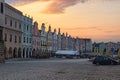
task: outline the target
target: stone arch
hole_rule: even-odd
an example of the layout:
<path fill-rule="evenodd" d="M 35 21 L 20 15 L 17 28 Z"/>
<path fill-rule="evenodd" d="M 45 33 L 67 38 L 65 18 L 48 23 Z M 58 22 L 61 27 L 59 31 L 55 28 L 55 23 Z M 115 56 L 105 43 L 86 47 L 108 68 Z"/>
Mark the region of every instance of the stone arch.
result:
<path fill-rule="evenodd" d="M 29 49 L 27 47 L 26 52 L 26 58 L 30 57 L 29 56 Z"/>
<path fill-rule="evenodd" d="M 23 58 L 27 57 L 26 56 L 25 53 L 26 55 L 25 51 L 26 51 L 24 47 L 23 50 Z"/>
<path fill-rule="evenodd" d="M 29 48 L 29 57 L 33 56 L 32 55 L 32 50 L 33 49 Z"/>
<path fill-rule="evenodd" d="M 103 55 L 106 55 L 106 49 L 107 51 L 106 47 L 103 51 Z"/>
<path fill-rule="evenodd" d="M 4 50 L 4 56 L 6 60 L 8 58 L 7 53 L 7 47 L 5 47 Z"/>
<path fill-rule="evenodd" d="M 9 51 L 9 58 L 13 57 L 12 56 L 12 47 L 10 47 L 8 53 Z"/>
<path fill-rule="evenodd" d="M 36 50 L 34 48 L 32 51 L 32 56 L 35 57 L 35 54 Z"/>
<path fill-rule="evenodd" d="M 13 58 L 17 58 L 17 49 L 16 46 L 13 50 Z"/>
<path fill-rule="evenodd" d="M 18 51 L 18 58 L 21 58 L 21 48 L 19 48 Z"/>

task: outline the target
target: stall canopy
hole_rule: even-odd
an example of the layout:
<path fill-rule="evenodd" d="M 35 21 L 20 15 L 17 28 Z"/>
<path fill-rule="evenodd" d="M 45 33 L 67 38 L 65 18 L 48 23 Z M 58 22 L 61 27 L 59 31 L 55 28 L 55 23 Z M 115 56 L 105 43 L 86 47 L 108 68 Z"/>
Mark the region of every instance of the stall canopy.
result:
<path fill-rule="evenodd" d="M 79 55 L 79 52 L 78 51 L 68 50 L 58 50 L 57 52 L 56 50 L 56 55 Z"/>

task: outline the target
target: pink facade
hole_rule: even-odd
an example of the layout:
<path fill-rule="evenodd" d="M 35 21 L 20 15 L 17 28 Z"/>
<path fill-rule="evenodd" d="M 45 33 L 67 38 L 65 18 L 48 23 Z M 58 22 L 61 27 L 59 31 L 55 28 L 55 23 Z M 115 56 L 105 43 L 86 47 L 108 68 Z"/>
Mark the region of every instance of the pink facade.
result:
<path fill-rule="evenodd" d="M 66 38 L 64 32 L 61 37 L 62 45 L 62 50 L 65 50 L 66 48 Z"/>
<path fill-rule="evenodd" d="M 38 28 L 38 23 L 36 22 L 35 21 L 32 29 L 32 47 L 33 51 L 32 49 L 34 55 L 35 52 L 36 53 L 38 53 L 40 50 L 40 36 Z"/>

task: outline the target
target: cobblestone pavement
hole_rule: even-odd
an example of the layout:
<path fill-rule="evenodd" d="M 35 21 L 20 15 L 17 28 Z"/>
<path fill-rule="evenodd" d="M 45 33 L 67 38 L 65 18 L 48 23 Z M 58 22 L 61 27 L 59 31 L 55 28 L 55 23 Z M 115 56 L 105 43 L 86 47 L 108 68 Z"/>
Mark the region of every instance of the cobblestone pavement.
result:
<path fill-rule="evenodd" d="M 120 80 L 120 65 L 112 65 L 98 66 L 94 65 L 86 59 L 40 59 L 42 60 L 34 59 L 30 59 L 26 60 L 22 59 L 23 60 L 17 59 L 19 60 L 15 59 L 16 60 L 12 59 L 14 60 L 9 60 L 4 64 L 0 64 L 0 80 Z"/>

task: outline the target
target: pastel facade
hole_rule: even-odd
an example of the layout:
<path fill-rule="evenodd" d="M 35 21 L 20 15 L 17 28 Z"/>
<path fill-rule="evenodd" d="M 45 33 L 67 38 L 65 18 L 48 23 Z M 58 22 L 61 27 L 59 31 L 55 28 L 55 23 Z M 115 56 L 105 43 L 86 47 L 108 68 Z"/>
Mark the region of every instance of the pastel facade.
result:
<path fill-rule="evenodd" d="M 92 52 L 92 43 L 91 39 L 86 39 L 88 38 L 82 39 L 81 37 L 80 42 L 80 53 L 82 54 L 86 53 L 84 54 L 91 54 Z"/>
<path fill-rule="evenodd" d="M 42 23 L 40 32 L 40 36 L 41 48 L 41 52 L 42 54 L 46 54 L 47 52 L 47 32 L 45 32 L 45 28 L 46 28 L 44 23 Z"/>
<path fill-rule="evenodd" d="M 22 34 L 22 55 L 20 55 L 24 58 L 28 58 L 32 56 L 32 25 L 33 21 L 32 23 L 33 19 L 28 16 L 24 15 L 26 16 L 23 16 L 23 21 Z"/>
<path fill-rule="evenodd" d="M 107 55 L 108 56 L 119 55 L 119 50 L 120 46 L 118 41 L 118 43 L 108 42 L 106 43 L 103 42 L 99 43 L 94 43 L 93 46 L 93 51 L 95 55 Z"/>
<path fill-rule="evenodd" d="M 101 55 L 105 55 L 106 54 L 105 51 L 105 47 L 106 49 L 105 42 L 104 44 L 103 42 L 99 44 L 99 54 Z"/>
<path fill-rule="evenodd" d="M 4 45 L 5 47 L 5 51 L 4 49 L 5 53 L 5 58 L 14 58 L 21 57 L 22 51 L 22 44 L 21 46 L 22 38 L 22 13 L 23 12 L 19 11 L 6 3 L 4 3 L 4 9 L 5 7 L 4 11 L 5 10 L 3 22 L 4 22 L 3 25 L 4 25 L 3 28 L 4 26 L 3 33 L 3 38 L 5 45 Z"/>
<path fill-rule="evenodd" d="M 36 22 L 35 21 L 32 27 L 33 19 L 28 16 L 24 16 L 22 12 L 9 5 L 6 3 L 4 3 L 4 0 L 0 0 L 0 37 L 0 41 L 4 40 L 4 45 L 0 44 L 0 46 L 5 46 L 3 47 L 4 51 L 4 57 L 7 58 L 28 58 L 34 55 L 35 54 L 45 55 L 49 52 L 54 52 L 58 50 L 76 50 L 82 52 L 82 53 L 91 52 L 91 40 L 85 39 L 73 38 L 66 33 L 67 34 L 61 34 L 60 27 L 57 35 L 56 30 L 55 28 L 53 33 L 51 30 L 51 26 L 49 26 L 49 28 L 48 32 L 45 31 L 45 27 L 46 28 L 44 23 L 42 23 L 41 28 L 41 30 L 38 29 L 38 23 Z"/>
<path fill-rule="evenodd" d="M 120 47 L 118 50 L 118 55 L 120 58 Z"/>
<path fill-rule="evenodd" d="M 80 52 L 80 39 L 77 37 L 75 40 L 75 50 L 79 52 Z"/>
<path fill-rule="evenodd" d="M 102 42 L 98 44 L 94 43 L 93 44 L 93 51 L 94 55 L 106 55 L 106 48 L 105 43 Z"/>
<path fill-rule="evenodd" d="M 62 45 L 61 34 L 60 27 L 58 30 L 57 43 L 58 48 L 57 46 L 58 50 L 61 50 Z"/>
<path fill-rule="evenodd" d="M 73 41 L 71 36 L 69 34 L 68 39 L 68 50 L 73 50 L 73 46 L 72 43 Z"/>
<path fill-rule="evenodd" d="M 64 32 L 61 36 L 61 41 L 62 45 L 61 43 L 61 48 L 62 50 L 66 50 L 66 38 Z"/>
<path fill-rule="evenodd" d="M 31 56 L 36 56 L 36 54 L 40 54 L 41 52 L 41 46 L 40 37 L 40 33 L 38 27 L 38 23 L 36 22 L 35 21 L 32 29 L 32 53 L 33 55 Z"/>
<path fill-rule="evenodd" d="M 86 45 L 85 44 L 85 40 L 84 39 L 80 39 L 80 52 L 81 54 L 85 53 L 85 49 L 86 51 L 85 47 Z"/>
<path fill-rule="evenodd" d="M 48 53 L 51 53 L 52 51 L 53 42 L 53 38 L 51 30 L 51 26 L 50 25 L 47 33 L 47 47 Z"/>
<path fill-rule="evenodd" d="M 91 39 L 84 39 L 85 41 L 85 48 L 86 46 L 85 50 L 86 48 L 86 53 L 92 53 L 92 43 Z"/>
<path fill-rule="evenodd" d="M 65 49 L 68 50 L 68 33 L 66 31 L 65 40 Z"/>
<path fill-rule="evenodd" d="M 53 43 L 52 50 L 53 52 L 57 51 L 57 37 L 56 30 L 55 28 L 53 34 L 52 32 L 53 39 Z"/>

